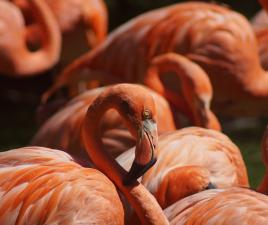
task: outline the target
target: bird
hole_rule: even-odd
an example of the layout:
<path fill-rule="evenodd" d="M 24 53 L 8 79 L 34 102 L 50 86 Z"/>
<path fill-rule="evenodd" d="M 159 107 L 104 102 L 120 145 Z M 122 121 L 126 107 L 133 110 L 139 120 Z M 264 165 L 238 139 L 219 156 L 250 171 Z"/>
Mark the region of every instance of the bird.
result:
<path fill-rule="evenodd" d="M 246 167 L 239 149 L 226 135 L 218 131 L 197 127 L 188 127 L 179 130 L 167 132 L 159 136 L 158 146 L 155 152 L 158 159 L 155 165 L 141 178 L 141 182 L 156 198 L 163 209 L 184 198 L 195 193 L 208 189 L 217 188 L 226 188 L 235 186 L 240 187 L 249 187 L 248 178 Z M 134 157 L 133 150 L 135 149 L 131 149 L 118 156 L 116 160 L 127 170 L 131 165 L 131 161 Z"/>
<path fill-rule="evenodd" d="M 123 206 L 118 194 L 115 186 L 104 174 L 97 170 L 92 168 L 85 168 L 75 162 L 71 156 L 62 151 L 34 146 L 15 149 L 0 153 L 0 174 L 1 180 L 0 185 L 1 189 L 0 194 L 1 203 L 0 210 L 0 223 L 5 225 L 22 224 L 104 224 L 124 224 L 124 213 Z M 146 195 L 146 189 L 141 185 L 134 187 L 139 194 Z M 157 207 L 159 207 L 153 197 L 149 196 L 146 200 Z M 135 200 L 135 194 L 128 190 L 129 199 Z M 135 206 L 136 209 L 143 207 L 137 200 Z M 129 186 L 124 187 L 125 193 L 129 188 Z M 149 209 L 144 208 L 143 212 Z M 156 223 L 147 223 L 150 224 L 158 224 Z M 157 210 L 161 213 L 163 211 Z"/>
<path fill-rule="evenodd" d="M 114 85 L 89 90 L 77 96 L 68 103 L 44 123 L 34 136 L 30 144 L 40 146 L 60 149 L 64 150 L 73 155 L 82 158 L 88 158 L 85 150 L 85 146 L 81 134 L 81 128 L 88 108 L 95 104 L 98 96 L 112 88 Z M 102 138 L 106 149 L 109 149 L 110 154 L 115 157 L 127 150 L 135 145 L 135 140 L 126 128 L 122 119 L 122 115 L 120 116 L 115 109 L 114 110 L 110 110 L 105 114 L 101 111 L 97 113 L 103 114 L 103 117 L 99 126 L 100 131 L 98 139 Z M 119 84 L 121 87 L 121 91 L 126 95 L 128 99 L 135 101 L 137 95 L 141 95 L 149 98 L 153 97 L 156 104 L 156 120 L 159 134 L 169 131 L 176 130 L 171 110 L 167 101 L 155 92 L 144 86 L 135 84 Z M 113 101 L 113 106 L 116 107 L 117 103 Z M 111 101 L 115 96 L 113 98 L 113 92 L 111 92 Z M 128 88 L 136 91 L 129 92 Z"/>
<path fill-rule="evenodd" d="M 163 210 L 170 223 L 168 224 L 175 225 L 195 224 L 204 225 L 214 224 L 217 225 L 232 225 L 241 224 L 245 225 L 260 224 L 266 224 L 268 221 L 267 215 L 268 211 L 268 199 L 267 195 L 268 191 L 268 180 L 267 171 L 261 183 L 256 191 L 247 187 L 234 187 L 211 189 L 196 193 L 188 196 L 178 201 Z M 264 133 L 261 146 L 264 163 L 267 169 L 268 163 L 267 157 L 268 143 L 268 126 L 267 126 Z M 139 224 L 135 217 L 132 220 L 136 222 L 130 224 Z M 227 137 L 222 136 L 223 140 Z M 182 180 L 178 180 L 179 183 Z"/>
<path fill-rule="evenodd" d="M 130 99 L 121 84 L 110 88 L 99 95 L 92 105 L 88 108 L 82 128 L 82 137 L 85 141 L 85 147 L 96 169 L 83 167 L 75 162 L 71 156 L 61 151 L 35 146 L 22 148 L 0 153 L 0 196 L 1 200 L 0 211 L 0 223 L 8 225 L 19 224 L 102 224 L 124 224 L 124 213 L 122 203 L 116 190 L 118 188 L 135 210 L 142 224 L 151 225 L 167 225 L 168 222 L 156 200 L 136 179 L 147 171 L 155 162 L 154 150 L 157 145 L 157 131 L 154 98 L 138 94 L 137 89 L 132 87 L 127 88 L 128 92 L 136 92 L 136 99 Z M 99 112 L 103 113 L 114 107 L 116 103 L 116 109 L 123 117 L 131 133 L 136 139 L 136 156 L 131 169 L 127 172 L 104 150 L 102 141 L 97 139 L 100 121 L 102 116 Z"/>
<path fill-rule="evenodd" d="M 108 26 L 108 17 L 107 8 L 103 0 L 45 0 L 56 19 L 62 34 L 62 49 L 60 61 L 61 66 L 64 66 L 90 49 L 95 47 L 102 42 L 106 38 Z M 34 22 L 31 7 L 27 0 L 12 0 L 13 3 L 21 9 L 28 23 L 27 29 L 28 43 L 33 46 L 38 46 L 38 44 L 42 38 L 43 32 L 43 28 Z"/>
<path fill-rule="evenodd" d="M 0 1 L 0 54 L 0 74 L 7 75 L 13 77 L 26 77 L 36 75 L 46 71 L 55 65 L 59 60 L 61 40 L 60 31 L 54 17 L 44 1 L 42 0 L 28 0 L 29 4 L 32 8 L 32 12 L 37 22 L 43 30 L 44 36 L 40 48 L 33 52 L 27 48 L 27 41 L 25 37 L 25 33 L 26 27 L 25 28 L 23 17 L 19 9 L 13 4 L 7 1 Z"/>
<path fill-rule="evenodd" d="M 210 103 L 213 93 L 210 81 L 204 71 L 197 65 L 196 65 L 183 56 L 179 56 L 169 52 L 166 56 L 160 56 L 155 58 L 149 71 L 147 72 L 151 75 L 147 76 L 145 83 L 147 87 L 150 87 L 166 98 L 170 103 L 177 128 L 183 126 L 178 114 L 184 116 L 191 124 L 217 130 L 221 130 L 221 126 L 219 121 L 215 115 L 210 109 Z M 169 72 L 170 68 L 178 71 L 178 75 L 173 83 L 175 89 L 178 81 L 181 87 L 181 95 L 171 90 L 165 89 L 160 81 L 161 79 L 158 75 L 158 71 L 161 70 L 162 74 L 162 78 L 165 78 L 164 72 Z M 89 87 L 83 82 L 86 78 L 76 80 L 75 77 L 70 77 L 72 85 L 71 86 L 71 97 L 86 90 Z M 103 78 L 102 74 L 97 72 L 93 78 L 105 83 L 106 78 Z M 115 82 L 111 80 L 111 83 L 121 83 L 119 79 Z M 75 90 L 76 84 L 78 84 L 80 90 Z M 50 93 L 46 92 L 43 96 L 46 98 Z M 43 97 L 42 103 L 46 102 Z M 94 85 L 95 79 L 91 85 Z"/>
<path fill-rule="evenodd" d="M 268 222 L 267 216 L 268 210 L 268 197 L 265 195 L 246 188 L 233 187 L 226 189 L 213 189 L 194 194 L 179 201 L 164 210 L 164 211 L 171 225 L 191 225 L 189 224 L 208 225 L 212 224 L 219 225 L 235 225 L 239 224 L 248 225 L 267 224 Z"/>
<path fill-rule="evenodd" d="M 169 62 L 169 53 L 184 56 L 202 68 L 208 75 L 214 91 L 212 103 L 212 110 L 219 115 L 229 115 L 233 117 L 264 115 L 268 115 L 267 98 L 267 78 L 266 73 L 260 64 L 257 42 L 255 35 L 248 20 L 242 15 L 226 7 L 210 3 L 193 2 L 180 3 L 147 12 L 132 19 L 111 32 L 105 41 L 95 49 L 76 59 L 60 73 L 54 85 L 43 96 L 44 101 L 57 89 L 72 82 L 87 77 L 90 83 L 97 75 L 107 83 L 114 82 L 129 82 L 144 83 L 151 65 L 156 57 L 166 57 Z M 179 90 L 179 83 L 172 81 L 173 75 L 167 83 L 162 85 L 176 95 L 177 91 L 172 89 L 175 85 Z M 170 63 L 177 64 L 176 58 Z M 174 72 L 174 68 L 170 71 Z M 167 85 L 172 83 L 172 86 Z"/>

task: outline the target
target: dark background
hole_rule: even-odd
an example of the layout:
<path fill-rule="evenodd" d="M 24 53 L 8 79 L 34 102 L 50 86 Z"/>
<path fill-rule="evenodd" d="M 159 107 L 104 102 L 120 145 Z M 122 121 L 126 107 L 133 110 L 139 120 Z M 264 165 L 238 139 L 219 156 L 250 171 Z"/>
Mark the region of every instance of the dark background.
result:
<path fill-rule="evenodd" d="M 0 76 L 0 150 L 4 151 L 10 149 L 27 145 L 36 131 L 38 127 L 35 120 L 35 113 L 38 106 L 41 93 L 51 84 L 51 75 L 57 72 L 58 68 L 57 66 L 50 71 L 37 77 L 18 79 L 12 79 L 5 76 Z M 251 182 L 256 187 L 264 173 L 264 168 L 260 159 L 260 142 L 263 131 L 268 121 L 266 118 L 250 118 L 235 120 L 228 118 L 220 118 L 223 123 L 224 132 L 240 147 L 243 155 L 247 164 Z M 152 9 L 183 1 L 161 0 L 106 0 L 109 12 L 109 23 L 110 31 L 129 19 L 135 16 Z M 237 0 L 235 1 L 218 1 L 219 4 L 227 4 L 233 9 L 243 14 L 249 19 L 261 8 L 256 0 Z"/>

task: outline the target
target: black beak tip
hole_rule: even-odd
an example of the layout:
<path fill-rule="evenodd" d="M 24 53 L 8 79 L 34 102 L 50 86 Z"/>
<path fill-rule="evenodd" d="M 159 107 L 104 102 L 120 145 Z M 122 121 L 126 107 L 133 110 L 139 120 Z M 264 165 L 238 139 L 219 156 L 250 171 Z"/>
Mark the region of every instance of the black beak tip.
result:
<path fill-rule="evenodd" d="M 137 180 L 135 179 L 131 179 L 130 177 L 126 176 L 125 177 L 123 180 L 123 184 L 124 186 L 128 186 L 132 184 Z"/>
<path fill-rule="evenodd" d="M 127 186 L 132 184 L 148 170 L 155 164 L 157 160 L 156 158 L 152 158 L 150 162 L 144 165 L 139 164 L 135 162 L 133 163 L 131 168 L 129 172 L 126 175 L 123 180 L 123 185 Z"/>
<path fill-rule="evenodd" d="M 207 186 L 206 185 L 205 190 L 216 189 L 217 189 L 217 186 L 214 184 L 210 182 L 209 182 Z"/>

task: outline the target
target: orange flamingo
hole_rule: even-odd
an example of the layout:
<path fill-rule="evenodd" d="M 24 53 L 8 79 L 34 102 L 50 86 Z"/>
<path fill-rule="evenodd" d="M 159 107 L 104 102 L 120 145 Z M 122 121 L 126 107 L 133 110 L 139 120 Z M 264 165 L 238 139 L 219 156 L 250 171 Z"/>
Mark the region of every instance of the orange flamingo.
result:
<path fill-rule="evenodd" d="M 172 53 L 169 53 L 164 56 L 159 56 L 154 59 L 150 68 L 148 71 L 148 75 L 145 79 L 145 84 L 155 90 L 162 95 L 167 98 L 176 109 L 175 112 L 181 113 L 187 117 L 194 125 L 219 130 L 221 129 L 220 123 L 214 114 L 210 111 L 210 103 L 212 96 L 212 89 L 210 81 L 204 71 L 197 65 L 193 63 L 186 58 Z M 167 78 L 162 74 L 171 70 L 177 71 L 177 76 L 173 86 L 176 90 L 177 81 L 181 86 L 182 97 L 177 93 L 175 93 L 171 90 L 165 89 L 161 81 L 161 78 Z M 88 88 L 83 85 L 83 80 L 77 80 L 73 77 L 69 77 L 76 83 L 76 80 L 81 88 L 80 93 Z M 101 73 L 96 72 L 92 78 L 101 81 L 103 78 Z M 177 114 L 175 113 L 175 116 L 177 127 L 181 127 L 179 120 L 177 118 Z M 71 88 L 72 95 L 78 94 L 76 89 Z M 162 77 L 159 77 L 159 71 Z M 115 83 L 112 80 L 111 83 Z M 92 83 L 88 84 L 92 86 Z"/>
<path fill-rule="evenodd" d="M 103 0 L 45 0 L 55 16 L 62 33 L 62 42 L 61 63 L 64 65 L 70 62 L 87 51 L 89 47 L 93 48 L 102 42 L 105 38 L 107 34 L 108 24 L 108 18 L 106 6 Z M 42 38 L 42 27 L 33 22 L 31 8 L 27 0 L 12 0 L 23 12 L 29 24 L 27 31 L 28 42 L 37 47 L 40 40 Z"/>
<path fill-rule="evenodd" d="M 84 168 L 78 164 L 67 154 L 61 151 L 38 147 L 27 147 L 0 153 L 0 174 L 1 180 L 0 184 L 1 190 L 0 223 L 5 225 L 22 224 L 82 224 L 124 224 L 124 213 L 122 204 L 114 184 L 98 170 L 90 168 Z M 154 222 L 156 215 L 149 218 L 145 218 L 146 213 L 156 209 L 160 215 L 160 224 L 167 224 L 162 211 L 154 199 L 141 184 L 135 183 L 135 186 L 125 186 L 121 185 L 128 199 L 132 202 L 135 209 L 139 210 L 144 224 L 159 224 Z M 152 205 L 148 208 L 141 203 L 143 195 L 146 201 Z"/>
<path fill-rule="evenodd" d="M 208 225 L 212 224 L 217 225 L 235 225 L 239 224 L 248 225 L 259 225 L 268 223 L 267 215 L 268 211 L 268 196 L 261 194 L 249 189 L 244 188 L 232 187 L 234 188 L 208 190 L 188 197 L 175 203 L 164 211 L 171 225 Z"/>
<path fill-rule="evenodd" d="M 90 90 L 81 94 L 72 100 L 63 108 L 46 122 L 40 129 L 34 137 L 31 143 L 33 145 L 41 146 L 59 149 L 62 149 L 73 155 L 79 156 L 82 158 L 86 158 L 85 145 L 81 136 L 81 128 L 88 108 L 95 104 L 100 104 L 96 101 L 101 99 L 98 98 L 102 93 L 113 89 L 113 87 L 106 87 Z M 110 110 L 104 115 L 99 127 L 101 131 L 99 139 L 102 137 L 106 148 L 115 157 L 135 145 L 135 140 L 124 127 L 125 127 L 121 117 L 115 110 Z M 156 119 L 159 134 L 169 131 L 175 130 L 175 127 L 171 111 L 168 104 L 164 98 L 153 91 L 140 85 L 128 84 L 121 84 L 116 87 L 121 87 L 122 94 L 124 94 L 129 99 L 135 101 L 137 94 L 149 98 L 153 97 L 156 103 L 156 113 L 157 111 Z M 111 92 L 111 100 L 113 97 L 113 92 Z M 129 89 L 136 91 L 130 92 Z M 116 108 L 116 102 L 114 102 L 115 106 Z M 97 112 L 101 114 L 104 112 Z"/>
<path fill-rule="evenodd" d="M 154 150 L 157 145 L 157 134 L 155 108 L 153 97 L 146 96 L 137 93 L 137 88 L 128 87 L 128 93 L 134 92 L 136 99 L 129 99 L 122 85 L 112 87 L 100 94 L 88 110 L 82 128 L 82 135 L 85 143 L 85 147 L 94 164 L 101 172 L 94 169 L 84 168 L 73 162 L 71 157 L 65 153 L 59 151 L 38 147 L 23 148 L 0 153 L 0 190 L 1 194 L 0 217 L 1 224 L 52 224 L 56 223 L 63 224 L 124 224 L 124 214 L 122 204 L 114 186 L 109 180 L 110 179 L 124 195 L 135 210 L 143 225 L 164 225 L 168 223 L 160 207 L 152 195 L 140 184 L 135 180 L 155 163 Z M 99 123 L 105 111 L 115 107 L 124 120 L 129 130 L 136 140 L 136 156 L 130 171 L 126 172 L 104 149 L 102 141 L 98 139 Z M 106 175 L 108 179 L 102 173 Z"/>
<path fill-rule="evenodd" d="M 156 57 L 164 57 L 172 66 L 178 64 L 176 58 L 170 58 L 168 53 L 172 52 L 177 55 L 183 55 L 203 68 L 208 74 L 213 86 L 214 94 L 212 109 L 219 113 L 234 116 L 245 115 L 268 115 L 267 99 L 268 93 L 266 72 L 261 68 L 259 59 L 256 39 L 249 23 L 243 16 L 227 8 L 213 4 L 197 2 L 186 3 L 177 4 L 143 14 L 121 26 L 109 35 L 105 42 L 92 52 L 85 55 L 75 61 L 63 71 L 50 91 L 44 96 L 44 100 L 54 91 L 62 86 L 70 84 L 74 79 L 78 80 L 87 76 L 89 80 L 95 79 L 94 74 L 102 75 L 103 79 L 106 83 L 113 82 L 145 82 L 147 72 Z M 172 82 L 173 86 L 165 85 L 165 90 L 169 90 L 173 94 L 178 93 L 171 89 L 178 83 L 169 81 L 168 85 Z M 157 89 L 155 84 L 151 89 Z M 169 70 L 174 71 L 174 67 Z"/>
<path fill-rule="evenodd" d="M 142 178 L 141 182 L 156 198 L 162 208 L 166 208 L 177 201 L 187 196 L 204 190 L 210 188 L 225 188 L 235 186 L 239 186 L 248 187 L 248 178 L 246 168 L 240 152 L 236 145 L 225 135 L 217 131 L 195 127 L 191 127 L 167 133 L 159 136 L 159 145 L 155 153 L 158 159 L 156 165 L 147 172 Z M 131 165 L 131 160 L 134 155 L 132 149 L 120 155 L 117 159 L 124 168 L 129 168 Z"/>
<path fill-rule="evenodd" d="M 230 187 L 232 188 L 207 190 L 191 195 L 173 204 L 164 210 L 165 213 L 171 225 L 192 225 L 190 224 L 208 225 L 212 224 L 219 225 L 230 225 L 243 224 L 247 225 L 258 224 L 265 224 L 268 222 L 267 218 L 268 208 L 268 196 L 246 188 L 236 187 Z M 268 167 L 268 127 L 267 125 L 262 141 L 262 149 L 263 159 L 267 169 Z M 261 184 L 257 189 L 264 194 L 268 194 L 268 179 L 267 172 Z M 219 135 L 214 131 L 211 137 L 216 137 L 225 141 L 229 139 L 223 135 Z M 136 222 L 131 224 L 139 224 L 137 220 Z M 182 180 L 178 179 L 178 183 Z"/>
<path fill-rule="evenodd" d="M 34 17 L 36 17 L 36 21 L 40 24 L 44 33 L 44 36 L 42 40 L 42 45 L 39 50 L 32 52 L 26 47 L 25 28 L 22 16 L 18 8 L 8 1 L 0 1 L 0 67 L 0 73 L 15 76 L 27 76 L 37 74 L 49 69 L 58 62 L 61 42 L 60 32 L 56 20 L 43 0 L 29 0 L 29 4 L 31 5 Z"/>

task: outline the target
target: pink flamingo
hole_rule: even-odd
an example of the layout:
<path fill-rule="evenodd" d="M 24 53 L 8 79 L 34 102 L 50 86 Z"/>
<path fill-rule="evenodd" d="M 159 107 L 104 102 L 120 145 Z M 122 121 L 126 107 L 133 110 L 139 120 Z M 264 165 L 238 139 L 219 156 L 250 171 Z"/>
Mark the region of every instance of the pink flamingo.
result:
<path fill-rule="evenodd" d="M 100 104 L 101 98 L 97 98 L 104 93 L 107 93 L 117 87 L 121 89 L 122 94 L 133 101 L 138 101 L 137 95 L 141 95 L 145 98 L 153 98 L 156 103 L 156 121 L 158 125 L 158 133 L 160 134 L 169 131 L 175 130 L 175 126 L 173 120 L 172 113 L 166 100 L 155 92 L 147 88 L 140 85 L 128 84 L 119 84 L 119 85 L 103 87 L 90 90 L 81 94 L 69 102 L 66 106 L 61 109 L 46 122 L 35 135 L 31 143 L 33 145 L 62 149 L 73 155 L 78 156 L 81 158 L 87 158 L 84 141 L 81 134 L 81 128 L 85 118 L 86 113 L 89 107 L 94 106 L 94 104 Z M 101 111 L 97 112 L 104 115 L 99 127 L 100 131 L 98 139 L 103 139 L 106 149 L 115 157 L 135 145 L 135 140 L 125 128 L 124 122 L 116 110 L 117 102 L 112 102 L 114 110 L 110 110 L 105 114 Z M 113 97 L 111 91 L 111 100 Z M 106 110 L 104 107 L 102 110 Z"/>

